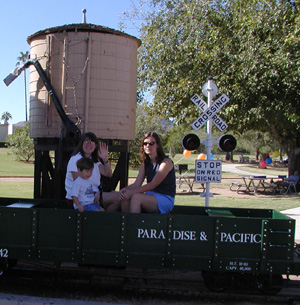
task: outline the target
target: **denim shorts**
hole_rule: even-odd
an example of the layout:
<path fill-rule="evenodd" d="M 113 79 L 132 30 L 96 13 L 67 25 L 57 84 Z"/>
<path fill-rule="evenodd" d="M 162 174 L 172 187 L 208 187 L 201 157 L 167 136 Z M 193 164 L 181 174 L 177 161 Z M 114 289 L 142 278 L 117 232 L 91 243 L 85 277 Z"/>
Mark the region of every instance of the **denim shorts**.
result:
<path fill-rule="evenodd" d="M 100 206 L 96 204 L 86 204 L 88 205 L 84 205 L 84 211 L 99 211 L 104 209 Z"/>
<path fill-rule="evenodd" d="M 174 197 L 167 195 L 150 191 L 148 191 L 144 193 L 147 194 L 155 196 L 156 199 L 158 204 L 158 209 L 161 214 L 165 214 L 171 212 L 174 206 Z"/>

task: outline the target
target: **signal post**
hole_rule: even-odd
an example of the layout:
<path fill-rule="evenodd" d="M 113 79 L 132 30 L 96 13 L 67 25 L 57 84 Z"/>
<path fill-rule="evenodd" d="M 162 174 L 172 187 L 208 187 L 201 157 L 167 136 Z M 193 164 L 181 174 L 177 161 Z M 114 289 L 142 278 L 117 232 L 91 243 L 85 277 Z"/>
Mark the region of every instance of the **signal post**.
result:
<path fill-rule="evenodd" d="M 229 99 L 224 93 L 213 103 L 213 97 L 217 95 L 218 89 L 211 76 L 202 88 L 202 92 L 207 98 L 207 105 L 197 93 L 190 100 L 203 112 L 190 126 L 196 131 L 197 131 L 206 124 L 207 130 L 207 138 L 202 142 L 206 147 L 206 160 L 195 160 L 195 182 L 200 183 L 206 183 L 206 191 L 199 196 L 205 197 L 205 206 L 209 206 L 209 198 L 214 196 L 210 191 L 210 183 L 221 183 L 222 163 L 220 160 L 211 160 L 211 152 L 213 145 L 218 144 L 219 148 L 220 149 L 226 152 L 232 151 L 236 146 L 236 141 L 234 137 L 230 135 L 222 135 L 217 142 L 213 141 L 212 136 L 212 124 L 214 123 L 217 128 L 222 132 L 228 128 L 227 124 L 216 114 L 224 105 L 228 103 Z M 188 150 L 194 150 L 198 148 L 200 144 L 199 138 L 194 134 L 187 134 L 182 141 L 182 146 Z"/>

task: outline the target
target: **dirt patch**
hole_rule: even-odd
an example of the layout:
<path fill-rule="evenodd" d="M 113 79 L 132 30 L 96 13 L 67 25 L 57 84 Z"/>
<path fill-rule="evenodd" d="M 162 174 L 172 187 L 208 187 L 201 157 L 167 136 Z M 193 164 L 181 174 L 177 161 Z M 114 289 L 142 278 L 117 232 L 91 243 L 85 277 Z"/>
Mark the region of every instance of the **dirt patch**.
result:
<path fill-rule="evenodd" d="M 230 190 L 230 180 L 226 183 L 220 183 L 222 184 L 212 183 L 210 185 L 210 192 L 215 196 L 221 196 L 231 198 L 252 198 L 255 196 L 259 196 L 259 198 L 278 198 L 279 195 L 281 199 L 282 198 L 290 198 L 291 194 L 275 194 L 273 193 L 273 189 L 268 188 L 264 191 L 262 190 L 255 193 L 251 193 L 244 191 L 245 187 L 241 188 L 238 193 L 234 190 L 234 191 Z M 198 195 L 203 192 L 203 190 L 200 184 L 194 184 L 193 188 L 193 192 L 189 192 L 188 186 L 184 185 L 182 185 L 180 190 L 177 186 L 176 194 L 181 195 L 185 194 L 190 195 L 194 194 Z M 292 196 L 294 196 L 293 193 Z"/>

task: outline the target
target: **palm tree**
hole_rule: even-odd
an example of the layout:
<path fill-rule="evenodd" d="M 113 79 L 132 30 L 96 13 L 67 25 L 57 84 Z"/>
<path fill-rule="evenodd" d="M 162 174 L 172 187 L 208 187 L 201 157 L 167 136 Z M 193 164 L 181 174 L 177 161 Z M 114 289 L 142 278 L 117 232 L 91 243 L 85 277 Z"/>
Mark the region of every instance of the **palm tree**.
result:
<path fill-rule="evenodd" d="M 7 112 L 3 112 L 1 118 L 2 121 L 3 119 L 4 123 L 4 124 L 8 124 L 8 120 L 13 118 L 12 117 L 12 116 L 9 112 L 5 111 Z"/>
<path fill-rule="evenodd" d="M 17 62 L 16 66 L 20 66 L 22 62 L 23 65 L 29 58 L 29 53 L 27 50 L 25 53 L 21 52 L 21 56 L 17 57 L 18 62 Z M 26 68 L 24 72 L 24 77 L 25 99 L 25 115 L 26 121 L 28 120 L 27 111 L 27 95 L 26 78 Z"/>

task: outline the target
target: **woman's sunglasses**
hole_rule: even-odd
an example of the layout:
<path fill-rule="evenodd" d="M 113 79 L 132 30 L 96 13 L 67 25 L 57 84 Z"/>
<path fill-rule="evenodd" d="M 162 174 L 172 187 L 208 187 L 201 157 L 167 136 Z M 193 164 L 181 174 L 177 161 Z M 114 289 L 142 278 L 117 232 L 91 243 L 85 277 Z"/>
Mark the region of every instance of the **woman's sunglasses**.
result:
<path fill-rule="evenodd" d="M 155 142 L 151 141 L 153 142 L 143 142 L 143 145 L 145 146 L 149 145 L 152 146 L 157 143 Z"/>

